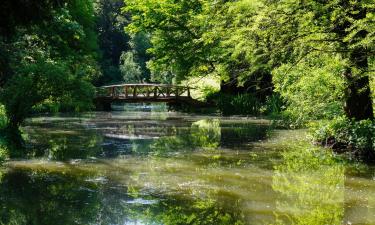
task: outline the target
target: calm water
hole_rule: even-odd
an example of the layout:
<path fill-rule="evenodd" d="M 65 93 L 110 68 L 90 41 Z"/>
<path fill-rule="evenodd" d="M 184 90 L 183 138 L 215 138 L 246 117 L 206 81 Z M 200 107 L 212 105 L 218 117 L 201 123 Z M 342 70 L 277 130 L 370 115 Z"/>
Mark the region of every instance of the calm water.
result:
<path fill-rule="evenodd" d="M 34 225 L 81 224 L 121 225 L 126 224 L 332 224 L 375 224 L 375 168 L 357 164 L 345 163 L 321 149 L 312 147 L 305 141 L 305 131 L 291 131 L 271 130 L 267 121 L 248 118 L 195 115 L 167 111 L 164 105 L 140 106 L 134 105 L 125 107 L 125 111 L 86 114 L 79 117 L 60 116 L 32 118 L 24 128 L 24 137 L 27 141 L 31 159 L 8 162 L 0 171 L 0 224 L 30 224 Z"/>

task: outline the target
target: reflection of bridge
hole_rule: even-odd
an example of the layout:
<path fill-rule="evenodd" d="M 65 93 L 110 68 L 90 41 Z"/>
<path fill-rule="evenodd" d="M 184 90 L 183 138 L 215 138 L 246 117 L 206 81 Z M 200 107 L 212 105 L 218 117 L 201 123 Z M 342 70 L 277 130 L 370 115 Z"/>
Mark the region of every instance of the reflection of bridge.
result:
<path fill-rule="evenodd" d="M 95 101 L 98 108 L 105 109 L 109 109 L 112 102 L 138 103 L 147 102 L 164 102 L 174 104 L 178 103 L 193 104 L 203 104 L 198 101 L 191 98 L 190 87 L 174 85 L 160 84 L 119 84 L 117 85 L 104 86 L 97 88 L 97 91 Z"/>

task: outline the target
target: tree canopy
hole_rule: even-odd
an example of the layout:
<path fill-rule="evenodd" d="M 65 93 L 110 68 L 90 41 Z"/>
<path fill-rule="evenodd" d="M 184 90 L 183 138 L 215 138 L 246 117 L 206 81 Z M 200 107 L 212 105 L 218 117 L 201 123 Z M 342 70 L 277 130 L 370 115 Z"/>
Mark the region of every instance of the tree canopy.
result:
<path fill-rule="evenodd" d="M 275 91 L 281 94 L 291 108 L 297 100 L 300 107 L 304 105 L 311 110 L 307 113 L 314 114 L 312 109 L 317 102 L 335 107 L 341 105 L 348 117 L 359 120 L 373 117 L 369 78 L 372 72 L 370 64 L 373 60 L 374 42 L 374 1 L 355 1 L 341 0 L 326 2 L 319 1 L 281 0 L 276 1 L 262 0 L 220 1 L 203 0 L 199 1 L 151 0 L 144 1 L 130 0 L 124 10 L 132 14 L 132 22 L 126 29 L 131 32 L 150 32 L 152 46 L 149 50 L 153 57 L 149 65 L 152 72 L 159 74 L 172 73 L 177 81 L 190 76 L 203 76 L 215 73 L 223 79 L 254 93 L 265 92 L 267 96 L 272 93 L 272 89 L 276 86 Z M 323 90 L 320 94 L 316 94 L 307 86 L 320 84 Z M 299 96 L 301 92 L 318 97 L 306 101 Z M 332 90 L 335 95 L 326 98 Z M 321 56 L 326 60 L 318 60 Z"/>
<path fill-rule="evenodd" d="M 11 127 L 18 127 L 25 117 L 37 108 L 55 106 L 60 110 L 86 110 L 91 108 L 93 91 L 91 81 L 97 78 L 100 74 L 97 63 L 98 49 L 94 27 L 93 1 L 89 0 L 74 0 L 62 2 L 45 1 L 47 3 L 37 4 L 32 1 L 28 2 L 46 16 L 33 17 L 34 12 L 24 10 L 34 10 L 33 6 L 23 10 L 11 9 L 20 5 L 8 3 L 8 8 L 15 18 L 31 15 L 28 19 L 15 19 L 11 21 L 16 27 L 12 27 L 13 31 L 0 35 L 1 49 L 1 60 L 5 66 L 1 68 L 2 80 L 0 100 L 5 106 L 6 111 Z M 5 25 L 2 29 L 8 29 Z"/>

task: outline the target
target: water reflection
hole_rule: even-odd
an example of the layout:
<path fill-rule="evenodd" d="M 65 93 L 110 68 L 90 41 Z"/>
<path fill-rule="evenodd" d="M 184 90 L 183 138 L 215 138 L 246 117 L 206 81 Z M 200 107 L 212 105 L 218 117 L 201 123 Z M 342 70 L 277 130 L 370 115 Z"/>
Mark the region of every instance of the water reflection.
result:
<path fill-rule="evenodd" d="M 218 117 L 198 116 L 189 116 L 182 114 L 160 111 L 164 108 L 157 107 L 155 111 L 148 111 L 153 108 L 147 106 L 144 111 L 136 112 L 131 111 L 140 108 L 135 106 L 124 112 L 104 113 L 99 113 L 92 115 L 87 115 L 80 118 L 73 117 L 35 118 L 29 122 L 25 128 L 27 140 L 29 144 L 29 151 L 33 157 L 44 157 L 54 160 L 61 160 L 94 158 L 106 158 L 137 154 L 146 155 L 159 155 L 178 154 L 182 152 L 223 148 L 240 148 L 252 142 L 265 138 L 268 126 L 257 121 L 249 121 L 238 119 L 226 119 Z"/>
<path fill-rule="evenodd" d="M 42 117 L 31 119 L 23 130 L 33 159 L 8 162 L 0 175 L 0 224 L 112 224 L 287 224 L 375 224 L 375 168 L 348 164 L 338 160 L 325 150 L 314 148 L 304 140 L 305 134 L 301 131 L 270 131 L 266 121 L 245 118 L 192 115 L 165 111 L 162 107 L 154 110 L 150 107 L 137 106 L 121 112 L 85 114 L 78 118 L 61 115 L 57 117 Z"/>
<path fill-rule="evenodd" d="M 144 194 L 141 189 L 134 187 L 129 187 L 109 181 L 102 177 L 95 179 L 92 173 L 85 172 L 65 173 L 46 171 L 22 170 L 8 171 L 3 178 L 0 187 L 0 203 L 3 207 L 0 211 L 0 224 L 29 224 L 33 225 L 58 224 L 147 224 L 240 224 L 236 210 L 223 204 L 217 199 L 218 195 L 210 195 L 203 199 L 198 198 L 193 199 L 178 195 L 160 195 Z"/>
<path fill-rule="evenodd" d="M 297 146 L 293 146 L 282 154 L 283 158 L 283 163 L 275 167 L 275 172 L 272 188 L 280 194 L 276 203 L 277 211 L 276 215 L 278 224 L 340 224 L 343 219 L 344 211 L 345 186 L 344 185 L 345 178 L 343 165 L 336 162 L 330 154 L 319 148 L 314 148 L 305 144 L 301 144 Z"/>

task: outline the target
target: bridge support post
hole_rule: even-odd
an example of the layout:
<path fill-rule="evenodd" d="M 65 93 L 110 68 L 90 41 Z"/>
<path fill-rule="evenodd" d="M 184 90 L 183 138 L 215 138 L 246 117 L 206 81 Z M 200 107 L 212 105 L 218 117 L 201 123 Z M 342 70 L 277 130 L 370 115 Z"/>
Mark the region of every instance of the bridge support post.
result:
<path fill-rule="evenodd" d="M 167 87 L 166 90 L 166 96 L 169 97 L 170 97 L 170 87 Z"/>
<path fill-rule="evenodd" d="M 137 86 L 134 86 L 133 89 L 133 98 L 136 98 L 137 96 Z"/>
<path fill-rule="evenodd" d="M 128 86 L 125 86 L 124 88 L 125 94 L 125 98 L 128 98 L 128 94 L 129 96 L 128 91 Z"/>
<path fill-rule="evenodd" d="M 110 96 L 113 97 L 114 97 L 115 91 L 115 87 L 112 87 L 111 89 Z"/>
<path fill-rule="evenodd" d="M 146 87 L 147 90 L 146 93 L 147 98 L 151 97 L 150 96 L 150 91 L 149 87 Z"/>
<path fill-rule="evenodd" d="M 158 87 L 155 86 L 154 89 L 154 98 L 157 98 L 158 91 Z"/>
<path fill-rule="evenodd" d="M 175 96 L 177 100 L 179 97 L 179 88 L 177 87 L 175 92 Z"/>

